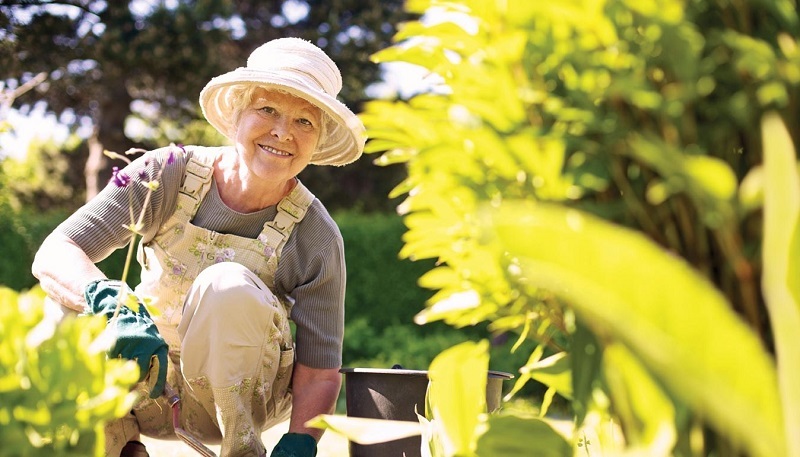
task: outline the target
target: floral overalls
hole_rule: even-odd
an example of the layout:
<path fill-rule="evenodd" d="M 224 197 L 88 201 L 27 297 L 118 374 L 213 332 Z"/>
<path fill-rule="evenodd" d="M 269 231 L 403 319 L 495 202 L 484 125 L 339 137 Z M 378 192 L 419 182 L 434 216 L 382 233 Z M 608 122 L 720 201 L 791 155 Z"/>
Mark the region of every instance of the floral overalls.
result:
<path fill-rule="evenodd" d="M 214 155 L 194 153 L 189 156 L 184 181 L 180 189 L 176 210 L 151 241 L 140 245 L 137 257 L 142 267 L 142 283 L 135 289 L 138 297 L 151 297 L 160 315 L 154 318 L 162 335 L 170 346 L 170 363 L 167 380 L 181 395 L 183 427 L 208 443 L 222 441 L 222 455 L 259 455 L 264 452 L 259 433 L 286 419 L 290 411 L 291 395 L 289 388 L 294 356 L 292 338 L 288 320 L 290 303 L 273 294 L 275 273 L 281 252 L 295 225 L 302 220 L 314 197 L 299 181 L 293 190 L 279 202 L 275 219 L 267 222 L 257 239 L 219 233 L 196 226 L 191 222 L 202 200 L 212 185 Z M 164 397 L 153 400 L 145 399 L 134 408 L 134 414 L 106 427 L 107 451 L 112 456 L 135 433 L 164 438 L 174 437 L 168 408 Z M 232 289 L 235 293 L 213 291 Z"/>
<path fill-rule="evenodd" d="M 263 230 L 256 240 L 228 234 L 221 234 L 195 226 L 191 222 L 202 200 L 210 188 L 213 175 L 213 156 L 194 154 L 188 159 L 184 182 L 178 197 L 177 207 L 173 215 L 163 226 L 152 240 L 139 246 L 137 258 L 142 267 L 142 283 L 136 288 L 137 296 L 157 297 L 155 305 L 162 313 L 157 322 L 161 333 L 173 349 L 177 349 L 179 342 L 176 338 L 175 328 L 179 325 L 185 300 L 189 287 L 200 272 L 210 265 L 226 261 L 233 261 L 249 268 L 272 289 L 274 285 L 274 276 L 281 251 L 292 232 L 295 224 L 301 221 L 315 196 L 299 181 L 292 192 L 279 202 L 276 218 L 266 223 Z"/>

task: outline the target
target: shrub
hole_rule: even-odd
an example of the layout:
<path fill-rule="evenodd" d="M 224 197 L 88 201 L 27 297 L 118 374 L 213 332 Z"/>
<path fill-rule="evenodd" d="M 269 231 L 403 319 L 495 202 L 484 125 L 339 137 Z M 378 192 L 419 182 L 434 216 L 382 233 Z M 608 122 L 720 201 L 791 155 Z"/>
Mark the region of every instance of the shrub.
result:
<path fill-rule="evenodd" d="M 0 199 L 0 244 L 3 248 L 3 255 L 0 259 L 0 285 L 4 285 L 18 291 L 33 287 L 37 281 L 33 276 L 30 268 L 36 251 L 43 240 L 66 216 L 66 211 L 56 210 L 41 213 L 27 209 L 15 210 Z"/>
<path fill-rule="evenodd" d="M 104 438 L 103 427 L 106 421 L 123 416 L 132 406 L 136 395 L 129 390 L 138 379 L 138 368 L 135 363 L 114 359 L 108 360 L 104 348 L 98 347 L 95 341 L 106 326 L 105 317 L 68 318 L 58 326 L 50 319 L 44 319 L 44 294 L 39 288 L 21 294 L 0 286 L 0 440 L 3 444 L 3 455 L 28 456 L 101 456 L 104 452 Z"/>
<path fill-rule="evenodd" d="M 376 62 L 399 61 L 421 65 L 442 80 L 441 86 L 405 101 L 372 101 L 362 115 L 370 137 L 368 152 L 382 153 L 381 164 L 407 164 L 409 176 L 390 196 L 405 195 L 402 257 L 433 260 L 436 266 L 423 275 L 419 284 L 436 291 L 419 318 L 428 322 L 442 320 L 458 328 L 489 321 L 491 331 L 509 331 L 538 342 L 519 381 L 538 380 L 571 402 L 575 426 L 567 434 L 576 450 L 590 452 L 585 434 L 596 434 L 592 448 L 653 455 L 738 454 L 741 450 L 755 456 L 800 454 L 799 411 L 800 347 L 789 329 L 800 326 L 798 270 L 800 190 L 795 149 L 800 133 L 796 115 L 800 89 L 800 20 L 794 1 L 724 2 L 697 0 L 528 2 L 467 0 L 447 3 L 421 0 L 406 3 L 412 13 L 437 12 L 407 25 L 395 37 L 397 44 L 374 55 Z M 698 446 L 690 437 L 704 435 L 710 438 Z"/>
<path fill-rule="evenodd" d="M 424 303 L 430 297 L 430 292 L 418 286 L 417 281 L 422 273 L 431 266 L 424 263 L 416 263 L 397 257 L 402 245 L 403 223 L 401 218 L 394 214 L 341 212 L 334 215 L 344 240 L 347 271 L 346 318 L 364 318 L 373 329 L 378 332 L 387 327 L 398 324 L 411 324 L 415 314 L 424 308 Z"/>

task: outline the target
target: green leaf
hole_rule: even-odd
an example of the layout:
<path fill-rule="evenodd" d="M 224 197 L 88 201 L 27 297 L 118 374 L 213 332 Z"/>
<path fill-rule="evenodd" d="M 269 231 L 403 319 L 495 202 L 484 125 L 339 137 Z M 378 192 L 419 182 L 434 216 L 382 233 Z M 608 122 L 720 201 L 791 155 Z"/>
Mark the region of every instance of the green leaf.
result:
<path fill-rule="evenodd" d="M 712 425 L 743 444 L 756 456 L 783 455 L 784 436 L 774 362 L 757 337 L 732 310 L 720 292 L 682 260 L 670 254 L 639 233 L 617 226 L 580 212 L 553 205 L 506 201 L 501 209 L 488 210 L 491 216 L 488 228 L 496 234 L 500 249 L 520 259 L 524 280 L 535 286 L 545 288 L 568 300 L 586 325 L 596 332 L 621 340 L 672 393 L 708 419 Z"/>
<path fill-rule="evenodd" d="M 714 157 L 706 156 L 685 156 L 685 170 L 688 176 L 709 195 L 720 200 L 726 200 L 730 199 L 735 195 L 737 187 L 737 182 L 736 177 L 729 165 L 725 162 Z"/>
<path fill-rule="evenodd" d="M 527 374 L 533 379 L 547 386 L 555 389 L 558 394 L 566 398 L 572 398 L 572 394 L 573 390 L 572 386 L 571 363 L 569 354 L 565 352 L 560 352 L 538 361 L 529 367 L 525 367 L 520 371 Z"/>
<path fill-rule="evenodd" d="M 486 389 L 489 357 L 488 352 L 489 345 L 485 339 L 478 343 L 468 341 L 449 348 L 438 355 L 432 362 L 429 369 L 430 386 L 428 399 L 434 421 L 439 421 L 447 439 L 444 444 L 447 455 L 473 455 L 475 447 L 475 434 L 479 419 L 479 415 L 486 412 Z"/>
<path fill-rule="evenodd" d="M 376 419 L 330 415 L 319 415 L 306 422 L 305 426 L 322 429 L 328 429 L 345 437 L 349 440 L 358 444 L 367 445 L 392 441 L 413 436 L 421 435 L 422 429 L 420 422 Z"/>
<path fill-rule="evenodd" d="M 774 335 L 776 352 L 778 359 L 780 392 L 782 399 L 786 434 L 788 439 L 788 455 L 800 455 L 800 411 L 797 407 L 800 403 L 800 341 L 797 337 L 797 330 L 800 326 L 800 303 L 796 298 L 799 294 L 797 273 L 800 269 L 800 245 L 797 241 L 800 218 L 800 178 L 795 165 L 797 158 L 792 140 L 781 118 L 776 113 L 766 114 L 762 121 L 764 160 L 764 213 L 763 272 L 762 285 Z"/>
<path fill-rule="evenodd" d="M 545 420 L 538 418 L 526 418 L 510 415 L 490 415 L 488 419 L 488 429 L 478 440 L 476 454 L 482 457 L 507 456 L 567 457 L 573 457 L 572 445 Z"/>
<path fill-rule="evenodd" d="M 578 321 L 574 332 L 570 362 L 573 397 L 573 408 L 575 412 L 577 428 L 581 426 L 589 411 L 596 380 L 600 378 L 602 355 L 602 348 L 595 337 L 582 321 Z"/>
<path fill-rule="evenodd" d="M 742 212 L 746 214 L 763 206 L 763 191 L 764 185 L 763 180 L 764 172 L 762 166 L 755 166 L 748 171 L 739 186 L 738 193 L 738 199 Z"/>
<path fill-rule="evenodd" d="M 603 358 L 603 372 L 613 402 L 614 408 L 625 430 L 625 436 L 632 450 L 638 450 L 644 455 L 670 455 L 676 442 L 675 417 L 675 409 L 671 401 L 640 362 L 623 345 L 614 343 L 605 348 Z"/>

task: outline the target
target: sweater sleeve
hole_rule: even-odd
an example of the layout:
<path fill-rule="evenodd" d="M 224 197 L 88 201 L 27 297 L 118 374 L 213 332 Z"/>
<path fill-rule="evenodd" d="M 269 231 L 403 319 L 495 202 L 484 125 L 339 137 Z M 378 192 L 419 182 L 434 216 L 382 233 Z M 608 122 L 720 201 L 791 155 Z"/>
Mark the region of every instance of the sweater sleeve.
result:
<path fill-rule="evenodd" d="M 186 166 L 186 158 L 182 150 L 176 147 L 168 147 L 148 152 L 120 170 L 100 193 L 60 224 L 56 230 L 72 239 L 89 257 L 93 262 L 98 262 L 106 258 L 114 251 L 127 245 L 133 234 L 128 227 L 138 221 L 144 206 L 144 212 L 140 232 L 145 240 L 152 238 L 160 226 L 174 210 L 177 200 L 177 195 Z M 158 180 L 159 184 L 146 203 L 149 190 L 145 183 Z"/>
<path fill-rule="evenodd" d="M 317 200 L 317 211 L 309 214 L 298 226 L 283 251 L 276 276 L 276 283 L 279 289 L 283 289 L 292 302 L 291 317 L 296 325 L 295 341 L 297 361 L 312 368 L 337 368 L 341 366 L 344 329 L 344 305 L 346 274 L 343 240 L 337 226 Z"/>

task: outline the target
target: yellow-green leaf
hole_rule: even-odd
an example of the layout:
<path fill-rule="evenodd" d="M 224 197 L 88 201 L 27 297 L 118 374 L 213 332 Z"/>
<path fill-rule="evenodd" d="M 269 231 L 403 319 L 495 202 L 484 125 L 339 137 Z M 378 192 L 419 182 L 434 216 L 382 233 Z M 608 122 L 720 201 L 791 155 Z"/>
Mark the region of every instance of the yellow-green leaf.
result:
<path fill-rule="evenodd" d="M 380 443 L 420 435 L 422 431 L 420 423 L 411 421 L 401 421 L 351 417 L 335 415 L 320 415 L 308 421 L 305 426 L 329 430 L 344 436 L 350 441 L 364 445 Z"/>
<path fill-rule="evenodd" d="M 438 421 L 446 436 L 443 444 L 447 455 L 471 455 L 475 450 L 476 430 L 479 420 L 479 415 L 486 412 L 486 388 L 488 372 L 488 342 L 483 340 L 478 343 L 468 341 L 445 350 L 432 361 L 429 370 L 430 387 L 428 400 L 434 421 Z"/>
<path fill-rule="evenodd" d="M 556 389 L 557 393 L 566 398 L 571 398 L 572 394 L 572 380 L 569 355 L 565 352 L 560 352 L 538 361 L 529 367 L 524 367 L 520 372 L 529 373 L 531 378 L 549 387 Z"/>
<path fill-rule="evenodd" d="M 650 456 L 667 456 L 671 454 L 676 441 L 675 418 L 675 409 L 671 401 L 652 377 L 630 351 L 620 344 L 612 344 L 605 348 L 603 356 L 603 371 L 614 405 L 614 409 L 619 416 L 626 432 L 625 437 L 632 448 Z"/>
<path fill-rule="evenodd" d="M 572 304 L 585 323 L 596 332 L 609 334 L 622 341 L 665 385 L 670 391 L 708 419 L 712 425 L 745 445 L 752 454 L 758 456 L 784 455 L 784 431 L 774 362 L 757 337 L 731 309 L 724 297 L 704 278 L 683 261 L 670 254 L 639 233 L 609 223 L 581 212 L 553 205 L 505 202 L 503 208 L 492 211 L 490 230 L 495 232 L 501 248 L 520 258 L 525 280 L 536 286 L 551 290 Z"/>
<path fill-rule="evenodd" d="M 489 457 L 494 456 L 526 456 L 549 457 L 573 457 L 572 445 L 545 420 L 538 418 L 526 418 L 508 415 L 490 415 L 488 421 L 488 430 L 478 439 L 477 450 L 477 455 Z"/>
<path fill-rule="evenodd" d="M 797 331 L 800 326 L 800 304 L 795 298 L 799 295 L 798 278 L 789 276 L 800 271 L 800 246 L 797 242 L 798 224 L 800 220 L 800 178 L 795 165 L 797 159 L 791 137 L 779 115 L 771 112 L 762 119 L 762 131 L 764 158 L 764 212 L 763 271 L 762 286 L 772 326 L 778 360 L 780 392 L 782 398 L 788 455 L 800 455 L 800 410 L 797 406 L 800 402 L 800 341 L 797 337 Z"/>

